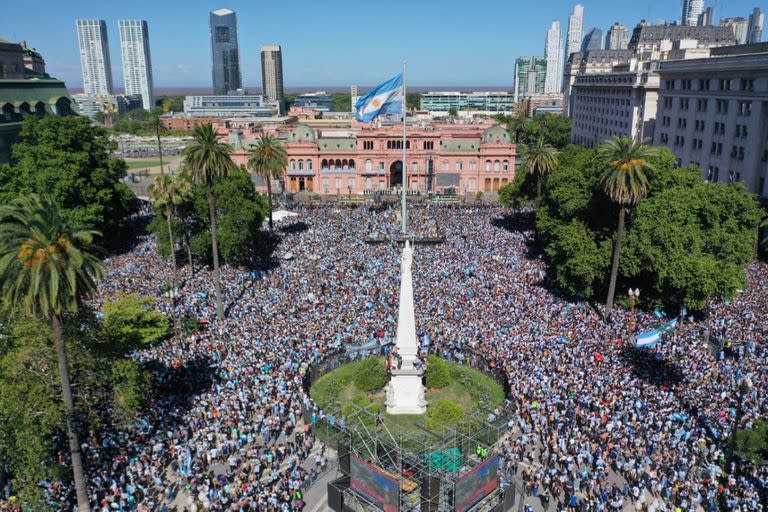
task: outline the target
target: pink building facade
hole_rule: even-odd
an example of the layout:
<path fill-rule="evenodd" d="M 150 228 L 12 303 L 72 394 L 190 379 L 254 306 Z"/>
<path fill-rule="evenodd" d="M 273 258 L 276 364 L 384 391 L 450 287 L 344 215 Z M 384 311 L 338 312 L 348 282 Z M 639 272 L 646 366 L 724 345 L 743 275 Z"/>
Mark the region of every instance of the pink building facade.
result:
<path fill-rule="evenodd" d="M 407 173 L 403 173 L 402 125 L 398 124 L 382 127 L 351 122 L 311 126 L 305 123 L 258 127 L 224 123 L 217 125 L 219 131 L 235 149 L 232 157 L 238 165 L 247 163 L 248 150 L 257 138 L 264 132 L 276 133 L 283 141 L 288 153 L 288 165 L 281 180 L 276 180 L 273 189 L 294 192 L 309 191 L 324 195 L 346 195 L 398 190 L 405 185 L 409 191 L 466 194 L 481 192 L 494 192 L 514 179 L 516 150 L 505 128 L 489 120 L 482 120 L 469 124 L 437 124 L 417 123 L 409 124 L 407 134 Z M 257 188 L 267 188 L 257 181 Z"/>

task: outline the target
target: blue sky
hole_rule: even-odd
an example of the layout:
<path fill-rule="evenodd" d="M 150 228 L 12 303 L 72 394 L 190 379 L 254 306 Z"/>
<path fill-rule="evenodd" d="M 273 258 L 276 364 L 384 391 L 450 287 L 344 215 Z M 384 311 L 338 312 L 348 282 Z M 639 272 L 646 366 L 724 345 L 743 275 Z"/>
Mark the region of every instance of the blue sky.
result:
<path fill-rule="evenodd" d="M 0 18 L 0 37 L 16 41 L 25 40 L 44 55 L 49 73 L 75 88 L 82 85 L 75 25 L 76 18 L 98 18 L 107 21 L 115 86 L 123 86 L 117 19 L 143 19 L 148 21 L 155 87 L 183 86 L 210 87 L 210 44 L 207 13 L 214 8 L 229 7 L 239 14 L 242 77 L 246 86 L 260 85 L 259 49 L 262 44 L 281 44 L 283 49 L 285 87 L 320 85 L 339 86 L 373 84 L 397 72 L 407 59 L 410 85 L 512 86 L 515 58 L 521 55 L 542 54 L 545 33 L 553 19 L 559 19 L 565 36 L 567 17 L 576 1 L 551 0 L 537 1 L 503 0 L 468 1 L 438 0 L 395 0 L 388 2 L 325 0 L 262 1 L 150 0 L 5 0 Z M 647 0 L 643 1 L 585 0 L 585 30 L 595 25 L 604 31 L 616 20 L 632 28 L 641 18 L 674 20 L 679 17 L 681 0 Z M 755 5 L 766 9 L 765 0 L 718 0 L 715 16 L 747 16 Z"/>

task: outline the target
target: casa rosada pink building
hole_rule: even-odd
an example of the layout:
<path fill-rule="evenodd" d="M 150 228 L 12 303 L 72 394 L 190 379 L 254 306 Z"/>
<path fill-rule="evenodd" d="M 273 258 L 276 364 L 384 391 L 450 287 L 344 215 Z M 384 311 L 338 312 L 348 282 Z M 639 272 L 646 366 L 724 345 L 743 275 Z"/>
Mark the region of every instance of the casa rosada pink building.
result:
<path fill-rule="evenodd" d="M 305 123 L 285 118 L 281 120 L 227 120 L 216 123 L 216 129 L 234 148 L 233 158 L 237 164 L 246 164 L 250 148 L 263 133 L 273 133 L 283 140 L 288 154 L 288 165 L 281 180 L 275 180 L 273 190 L 286 190 L 290 192 L 310 191 L 324 195 L 359 194 L 400 189 L 403 185 L 402 124 L 396 123 L 380 127 L 348 120 L 319 120 Z M 466 194 L 495 191 L 514 179 L 516 148 L 504 127 L 490 120 L 483 119 L 461 124 L 443 124 L 409 121 L 407 133 L 407 186 L 410 191 Z M 266 190 L 263 181 L 257 181 L 257 189 Z"/>

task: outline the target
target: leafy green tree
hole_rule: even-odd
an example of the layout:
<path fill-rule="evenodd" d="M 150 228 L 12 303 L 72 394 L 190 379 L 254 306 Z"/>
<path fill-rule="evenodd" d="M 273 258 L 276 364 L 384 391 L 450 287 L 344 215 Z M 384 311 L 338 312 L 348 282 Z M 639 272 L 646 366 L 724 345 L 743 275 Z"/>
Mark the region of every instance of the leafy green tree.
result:
<path fill-rule="evenodd" d="M 421 93 L 415 92 L 406 92 L 406 108 L 409 110 L 416 110 L 420 109 Z"/>
<path fill-rule="evenodd" d="M 433 354 L 429 354 L 427 362 L 426 379 L 426 386 L 430 388 L 440 389 L 445 387 L 451 383 L 451 374 L 450 369 L 445 360 Z"/>
<path fill-rule="evenodd" d="M 257 175 L 260 176 L 266 181 L 267 187 L 267 195 L 269 207 L 269 225 L 270 231 L 273 229 L 271 181 L 281 177 L 287 166 L 287 153 L 281 141 L 269 133 L 260 137 L 249 153 L 248 167 Z"/>
<path fill-rule="evenodd" d="M 205 186 L 209 212 L 213 265 L 213 271 L 217 308 L 217 315 L 219 320 L 223 320 L 224 311 L 221 295 L 221 279 L 220 275 L 216 217 L 216 197 L 214 191 L 214 185 L 219 179 L 227 177 L 236 167 L 231 158 L 232 147 L 227 144 L 220 142 L 216 132 L 211 124 L 204 124 L 196 127 L 192 133 L 192 142 L 183 151 L 186 170 L 192 181 Z"/>
<path fill-rule="evenodd" d="M 259 248 L 259 233 L 267 213 L 268 207 L 263 196 L 256 193 L 250 176 L 244 170 L 235 170 L 230 176 L 217 182 L 214 189 L 217 198 L 219 244 L 220 255 L 225 262 L 239 264 L 250 262 Z M 206 203 L 202 188 L 198 186 L 195 190 L 196 233 L 193 237 L 192 244 L 194 251 L 201 256 L 211 253 L 210 246 L 210 237 L 206 235 L 209 219 L 204 215 Z"/>
<path fill-rule="evenodd" d="M 616 289 L 641 288 L 643 307 L 666 306 L 673 311 L 683 304 L 690 310 L 703 310 L 711 298 L 731 297 L 744 286 L 746 268 L 754 253 L 755 230 L 760 218 L 760 211 L 754 196 L 745 192 L 740 185 L 711 184 L 704 181 L 698 168 L 676 168 L 674 155 L 669 150 L 660 150 L 648 160 L 652 167 L 647 171 L 648 193 L 626 216 L 626 229 L 622 241 Z M 609 161 L 595 150 L 569 144 L 560 154 L 557 166 L 545 183 L 536 213 L 536 230 L 545 247 L 553 278 L 562 290 L 573 296 L 595 299 L 607 293 L 617 224 L 613 215 L 605 215 L 617 206 L 604 192 L 602 177 Z M 618 294 L 615 300 L 623 300 L 623 294 Z"/>
<path fill-rule="evenodd" d="M 346 112 L 350 111 L 351 107 L 351 95 L 349 94 L 338 93 L 332 95 L 333 107 L 333 111 L 338 112 Z"/>
<path fill-rule="evenodd" d="M 451 107 L 448 111 L 448 115 L 454 117 L 458 115 L 457 109 L 455 107 Z"/>
<path fill-rule="evenodd" d="M 535 175 L 537 184 L 536 187 L 537 201 L 541 196 L 541 192 L 542 182 L 547 175 L 551 173 L 554 168 L 557 164 L 557 150 L 546 142 L 542 135 L 533 143 L 524 147 L 522 153 L 523 165 L 530 173 Z"/>
<path fill-rule="evenodd" d="M 426 427 L 431 430 L 442 431 L 447 428 L 453 427 L 462 421 L 465 417 L 463 408 L 451 400 L 443 399 L 436 401 L 429 406 L 426 413 L 427 419 Z"/>
<path fill-rule="evenodd" d="M 607 300 L 606 301 L 606 319 L 610 320 L 614 299 L 623 232 L 626 208 L 636 205 L 648 193 L 648 180 L 647 173 L 652 170 L 652 165 L 649 161 L 655 154 L 655 148 L 638 143 L 630 137 L 615 137 L 599 146 L 598 153 L 607 160 L 608 166 L 601 179 L 604 192 L 611 200 L 619 205 L 619 213 Z"/>
<path fill-rule="evenodd" d="M 177 285 L 176 269 L 177 265 L 176 261 L 173 225 L 173 219 L 176 208 L 188 202 L 191 198 L 191 184 L 187 181 L 183 179 L 161 174 L 149 188 L 148 192 L 154 207 L 161 211 L 166 220 L 168 239 L 168 243 L 169 253 L 173 270 L 173 278 L 174 286 Z"/>
<path fill-rule="evenodd" d="M 101 326 L 99 336 L 102 349 L 118 356 L 123 356 L 143 346 L 155 344 L 167 338 L 171 334 L 168 318 L 151 307 L 154 302 L 152 298 L 132 294 L 124 295 L 120 294 L 104 303 L 102 310 Z"/>
<path fill-rule="evenodd" d="M 51 198 L 31 195 L 16 199 L 0 209 L 0 287 L 4 304 L 17 304 L 23 313 L 50 321 L 57 356 L 71 457 L 79 510 L 90 511 L 81 455 L 76 413 L 70 383 L 69 368 L 64 336 L 64 315 L 77 313 L 82 297 L 96 290 L 96 281 L 104 276 L 104 271 L 91 246 L 95 231 L 70 227 Z"/>
<path fill-rule="evenodd" d="M 388 381 L 388 377 L 384 360 L 379 357 L 373 357 L 364 360 L 356 370 L 353 379 L 354 383 L 358 390 L 366 392 L 374 391 L 383 388 Z"/>
<path fill-rule="evenodd" d="M 64 117 L 46 116 L 39 118 L 32 116 L 25 120 L 19 140 L 13 147 L 14 163 L 0 166 L 0 204 L 7 204 L 18 196 L 31 193 L 48 194 L 60 208 L 64 220 L 71 225 L 87 226 L 108 234 L 107 242 L 119 242 L 123 220 L 136 208 L 136 197 L 119 179 L 125 175 L 125 162 L 121 159 L 111 157 L 110 153 L 116 148 L 105 129 L 91 125 L 90 119 L 79 116 Z"/>
<path fill-rule="evenodd" d="M 571 131 L 571 122 L 570 118 L 564 116 L 551 113 L 534 116 L 525 126 L 523 136 L 526 141 L 534 141 L 541 137 L 550 145 L 559 150 L 563 149 L 570 143 Z"/>

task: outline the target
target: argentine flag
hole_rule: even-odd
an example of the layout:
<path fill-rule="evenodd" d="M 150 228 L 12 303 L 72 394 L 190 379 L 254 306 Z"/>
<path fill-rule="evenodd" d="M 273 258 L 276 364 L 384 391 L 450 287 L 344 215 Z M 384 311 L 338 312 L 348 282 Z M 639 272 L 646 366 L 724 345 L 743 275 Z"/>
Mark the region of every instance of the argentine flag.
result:
<path fill-rule="evenodd" d="M 661 337 L 661 332 L 658 330 L 654 330 L 639 334 L 638 334 L 636 338 L 636 346 L 639 348 L 651 348 L 657 344 Z"/>
<path fill-rule="evenodd" d="M 376 86 L 366 94 L 358 99 L 355 105 L 355 116 L 357 121 L 362 122 L 369 122 L 382 114 L 402 114 L 403 88 L 403 76 L 400 74 L 393 78 Z"/>

